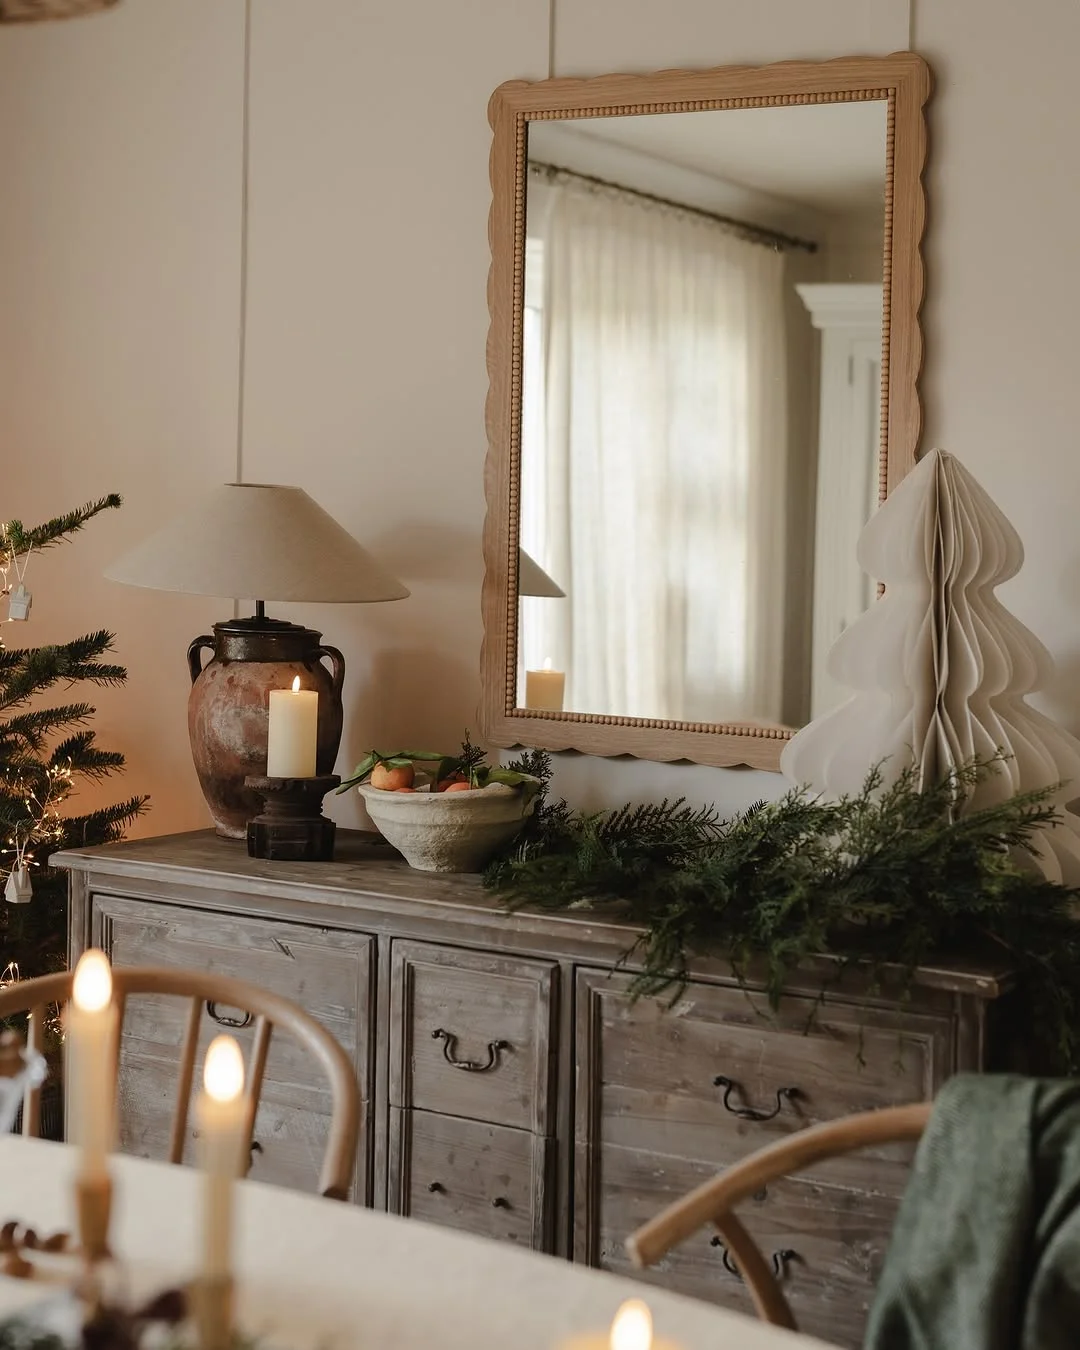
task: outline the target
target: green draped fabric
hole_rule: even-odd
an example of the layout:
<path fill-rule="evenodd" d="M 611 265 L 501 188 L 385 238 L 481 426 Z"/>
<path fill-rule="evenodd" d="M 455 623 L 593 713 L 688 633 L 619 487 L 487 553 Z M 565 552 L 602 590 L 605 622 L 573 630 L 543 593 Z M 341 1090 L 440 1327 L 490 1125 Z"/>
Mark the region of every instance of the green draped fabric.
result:
<path fill-rule="evenodd" d="M 1080 1081 L 1046 1081 L 1003 1075 L 957 1075 L 943 1086 L 920 1145 L 878 1286 L 864 1343 L 865 1350 L 1080 1350 Z"/>

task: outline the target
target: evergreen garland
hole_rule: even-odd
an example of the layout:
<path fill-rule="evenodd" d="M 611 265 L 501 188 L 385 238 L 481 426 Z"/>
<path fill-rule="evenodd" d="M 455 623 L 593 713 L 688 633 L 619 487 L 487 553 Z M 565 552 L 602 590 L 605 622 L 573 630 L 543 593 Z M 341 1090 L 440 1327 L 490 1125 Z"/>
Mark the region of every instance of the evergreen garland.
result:
<path fill-rule="evenodd" d="M 1031 862 L 1039 833 L 1059 819 L 1048 801 L 1056 787 L 1016 795 L 1003 802 L 961 814 L 958 807 L 982 777 L 997 770 L 999 758 L 972 761 L 951 772 L 938 784 L 921 790 L 914 768 L 883 789 L 880 769 L 870 771 L 859 793 L 830 802 L 796 789 L 774 802 L 759 802 L 730 820 L 681 800 L 585 814 L 547 800 L 550 761 L 541 751 L 516 761 L 546 783 L 536 814 L 510 854 L 491 864 L 484 879 L 514 909 L 528 905 L 555 910 L 611 907 L 643 931 L 624 956 L 640 967 L 632 983 L 632 995 L 678 994 L 686 984 L 693 955 L 724 955 L 741 981 L 749 967 L 764 971 L 765 990 L 774 1009 L 795 970 L 815 955 L 838 957 L 838 972 L 858 961 L 876 983 L 899 975 L 901 991 L 908 990 L 917 967 L 938 960 L 992 955 L 1015 970 L 1025 1026 L 1044 1043 L 1046 1071 L 1072 1073 L 1080 1067 L 1080 925 L 1075 917 L 1078 891 L 1047 881 Z"/>

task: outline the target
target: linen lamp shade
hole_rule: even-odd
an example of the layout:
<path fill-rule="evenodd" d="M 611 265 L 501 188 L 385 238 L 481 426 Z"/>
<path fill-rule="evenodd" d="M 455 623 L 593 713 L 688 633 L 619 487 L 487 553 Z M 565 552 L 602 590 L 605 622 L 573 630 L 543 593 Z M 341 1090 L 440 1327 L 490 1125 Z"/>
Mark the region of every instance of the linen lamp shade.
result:
<path fill-rule="evenodd" d="M 368 552 L 301 488 L 281 485 L 219 484 L 198 503 L 109 566 L 104 573 L 108 579 L 147 588 L 238 599 L 356 603 L 395 600 L 409 596 L 408 589 L 383 569 Z"/>
<path fill-rule="evenodd" d="M 518 572 L 518 595 L 551 598 L 565 598 L 565 592 L 535 561 L 524 549 L 519 547 Z"/>

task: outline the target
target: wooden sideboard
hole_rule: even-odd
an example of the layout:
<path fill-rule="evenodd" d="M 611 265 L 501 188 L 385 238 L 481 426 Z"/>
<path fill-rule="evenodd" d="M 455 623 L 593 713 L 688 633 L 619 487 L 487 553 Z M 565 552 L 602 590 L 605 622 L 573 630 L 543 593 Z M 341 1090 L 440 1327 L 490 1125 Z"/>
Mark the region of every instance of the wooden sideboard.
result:
<path fill-rule="evenodd" d="M 294 864 L 248 859 L 243 846 L 202 832 L 67 852 L 52 861 L 70 871 L 70 955 L 74 961 L 88 944 L 103 947 L 117 965 L 156 964 L 211 969 L 267 986 L 305 1006 L 339 1038 L 355 1062 L 365 1102 L 355 1201 L 631 1274 L 622 1241 L 633 1228 L 701 1180 L 779 1135 L 853 1111 L 928 1098 L 954 1070 L 984 1068 L 993 1059 L 995 1013 L 1008 1005 L 1009 972 L 990 968 L 921 969 L 908 997 L 869 988 L 855 971 L 835 983 L 835 965 L 822 958 L 794 982 L 775 1016 L 758 990 L 739 988 L 723 960 L 701 960 L 675 1003 L 628 997 L 633 967 L 619 964 L 636 931 L 618 920 L 580 914 L 506 913 L 476 878 L 414 872 L 372 836 L 342 831 L 335 863 Z M 840 1344 L 856 1345 L 908 1167 L 909 1151 L 887 1148 L 833 1162 L 767 1187 L 742 1214 L 780 1266 L 801 1328 Z M 330 1099 L 317 1067 L 283 1037 L 272 1045 L 255 1133 L 252 1176 L 312 1190 L 325 1136 Z M 124 1151 L 162 1157 L 166 1151 L 184 1009 L 163 999 L 144 999 L 127 1010 L 120 1069 L 120 1138 Z M 717 1237 L 703 1231 L 641 1278 L 746 1311 L 750 1302 Z M 207 1006 L 204 1042 L 226 1024 L 243 1043 L 250 1034 L 233 1010 Z"/>

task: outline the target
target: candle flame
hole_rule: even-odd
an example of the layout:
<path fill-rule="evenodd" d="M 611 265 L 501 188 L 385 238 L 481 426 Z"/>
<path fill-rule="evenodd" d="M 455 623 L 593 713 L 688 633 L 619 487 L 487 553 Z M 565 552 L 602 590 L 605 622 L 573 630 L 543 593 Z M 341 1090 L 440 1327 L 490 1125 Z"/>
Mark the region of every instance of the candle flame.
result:
<path fill-rule="evenodd" d="M 77 1008 L 86 1012 L 98 1012 L 107 1007 L 112 999 L 112 977 L 108 959 L 104 952 L 98 949 L 88 949 L 79 960 L 75 970 L 72 991 L 72 1000 Z"/>
<path fill-rule="evenodd" d="M 291 688 L 293 693 L 299 692 L 300 688 L 300 677 L 298 675 L 294 677 Z"/>
<path fill-rule="evenodd" d="M 216 1102 L 225 1103 L 236 1100 L 244 1089 L 244 1062 L 237 1042 L 231 1036 L 219 1035 L 212 1041 L 207 1050 L 204 1067 L 204 1085 L 207 1095 Z"/>
<path fill-rule="evenodd" d="M 610 1336 L 610 1350 L 650 1350 L 652 1343 L 652 1315 L 646 1303 L 638 1299 L 633 1299 L 624 1303 L 618 1311 L 613 1321 Z"/>
<path fill-rule="evenodd" d="M 553 668 L 553 664 L 552 659 L 550 656 L 544 659 L 543 666 L 543 670 L 547 671 L 551 671 Z"/>

